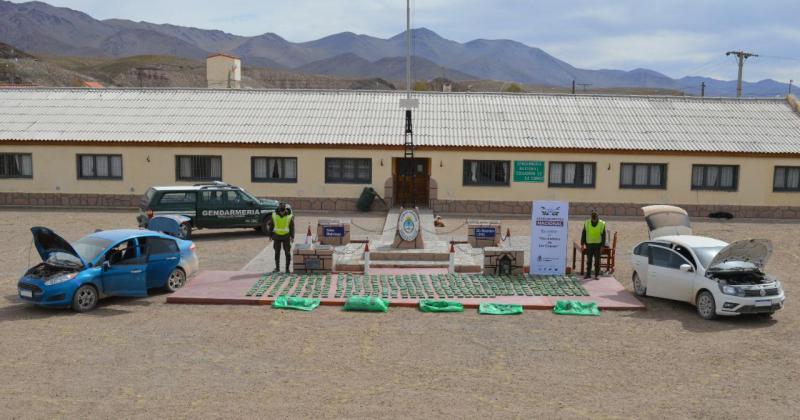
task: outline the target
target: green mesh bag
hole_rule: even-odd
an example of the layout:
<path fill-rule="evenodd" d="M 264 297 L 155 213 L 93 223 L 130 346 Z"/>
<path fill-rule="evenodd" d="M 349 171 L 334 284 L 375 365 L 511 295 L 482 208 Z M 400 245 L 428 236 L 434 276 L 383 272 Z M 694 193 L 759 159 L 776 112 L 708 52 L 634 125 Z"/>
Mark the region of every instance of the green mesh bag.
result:
<path fill-rule="evenodd" d="M 443 300 L 421 300 L 419 303 L 419 307 L 420 311 L 430 313 L 458 312 L 464 312 L 463 304 L 458 302 Z"/>
<path fill-rule="evenodd" d="M 521 305 L 509 304 L 487 303 L 481 303 L 479 307 L 479 314 L 496 315 L 517 315 L 523 313 L 523 308 Z"/>
<path fill-rule="evenodd" d="M 276 309 L 287 309 L 305 311 L 312 311 L 320 305 L 320 299 L 306 298 L 281 295 L 273 302 L 272 307 Z"/>
<path fill-rule="evenodd" d="M 352 296 L 346 300 L 344 307 L 344 311 L 355 311 L 378 312 L 388 312 L 389 302 L 380 298 L 368 296 Z"/>
<path fill-rule="evenodd" d="M 600 310 L 595 302 L 585 302 L 570 300 L 558 300 L 553 309 L 554 314 L 565 315 L 592 316 L 600 316 Z"/>

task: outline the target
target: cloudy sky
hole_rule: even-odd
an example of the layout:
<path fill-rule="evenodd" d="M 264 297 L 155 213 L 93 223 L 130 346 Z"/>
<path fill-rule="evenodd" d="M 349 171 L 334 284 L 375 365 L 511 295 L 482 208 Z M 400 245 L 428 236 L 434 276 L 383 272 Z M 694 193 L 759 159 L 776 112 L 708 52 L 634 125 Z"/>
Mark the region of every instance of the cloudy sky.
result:
<path fill-rule="evenodd" d="M 758 53 L 763 57 L 749 59 L 745 69 L 745 79 L 751 81 L 772 78 L 781 81 L 800 80 L 800 0 L 451 0 L 413 0 L 413 27 L 428 27 L 446 38 L 463 42 L 478 38 L 515 40 L 538 47 L 576 66 L 586 68 L 611 68 L 629 70 L 641 67 L 653 69 L 674 77 L 701 75 L 725 79 L 736 79 L 736 65 L 733 57 L 725 57 L 724 51 L 742 49 Z M 382 37 L 392 36 L 404 30 L 405 0 L 228 0 L 218 1 L 180 0 L 44 0 L 50 4 L 69 7 L 83 11 L 98 19 L 121 18 L 221 30 L 240 35 L 255 35 L 267 32 L 274 32 L 291 41 L 305 41 L 344 31 L 348 31 Z"/>

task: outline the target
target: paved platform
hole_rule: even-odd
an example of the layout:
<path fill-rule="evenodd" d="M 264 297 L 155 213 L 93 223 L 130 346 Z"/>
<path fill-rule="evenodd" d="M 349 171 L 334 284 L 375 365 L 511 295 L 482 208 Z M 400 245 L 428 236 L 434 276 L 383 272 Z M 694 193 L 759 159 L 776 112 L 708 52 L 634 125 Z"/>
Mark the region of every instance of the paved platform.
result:
<path fill-rule="evenodd" d="M 638 310 L 646 307 L 612 277 L 602 277 L 598 280 L 571 279 L 566 281 L 555 278 L 537 279 L 528 278 L 504 279 L 494 279 L 490 276 L 470 275 L 451 275 L 440 269 L 399 270 L 395 269 L 375 269 L 368 276 L 347 274 L 275 276 L 252 272 L 202 271 L 183 288 L 167 297 L 167 303 L 204 304 L 269 305 L 281 294 L 320 298 L 323 305 L 343 305 L 348 295 L 369 295 L 383 297 L 390 301 L 391 306 L 417 307 L 420 299 L 446 299 L 461 302 L 466 308 L 475 308 L 484 302 L 518 304 L 527 309 L 551 309 L 557 300 L 595 301 L 602 310 Z"/>

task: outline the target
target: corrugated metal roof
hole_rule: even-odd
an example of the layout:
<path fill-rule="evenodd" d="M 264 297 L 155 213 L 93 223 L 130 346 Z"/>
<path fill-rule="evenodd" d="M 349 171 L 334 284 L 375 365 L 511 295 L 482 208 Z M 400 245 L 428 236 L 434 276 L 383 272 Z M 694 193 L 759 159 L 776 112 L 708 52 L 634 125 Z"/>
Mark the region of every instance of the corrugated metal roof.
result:
<path fill-rule="evenodd" d="M 273 90 L 269 91 L 185 89 L 97 89 L 28 88 L 0 90 L 0 140 L 181 142 L 402 146 L 404 119 L 399 104 L 403 92 Z M 460 93 L 415 93 L 421 104 L 414 114 L 415 143 L 421 146 L 444 147 L 492 147 L 765 153 L 800 154 L 800 118 L 784 100 L 662 97 Z"/>

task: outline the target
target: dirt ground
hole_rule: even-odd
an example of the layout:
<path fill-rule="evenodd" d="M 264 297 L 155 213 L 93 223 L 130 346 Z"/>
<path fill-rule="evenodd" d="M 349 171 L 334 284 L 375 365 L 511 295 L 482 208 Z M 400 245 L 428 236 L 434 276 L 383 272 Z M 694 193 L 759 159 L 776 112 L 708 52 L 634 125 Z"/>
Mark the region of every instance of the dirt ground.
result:
<path fill-rule="evenodd" d="M 34 308 L 16 301 L 16 282 L 27 266 L 39 260 L 31 248 L 30 225 L 47 225 L 72 241 L 98 228 L 134 227 L 134 212 L 30 211 L 0 211 L 0 408 L 1 418 L 306 417 L 445 417 L 764 418 L 795 418 L 800 410 L 800 311 L 793 297 L 800 284 L 794 271 L 800 259 L 797 223 L 695 221 L 696 232 L 729 241 L 747 236 L 772 238 L 776 251 L 767 269 L 782 280 L 788 296 L 786 308 L 770 320 L 751 317 L 710 322 L 699 319 L 690 305 L 646 298 L 647 311 L 607 312 L 596 318 L 555 316 L 547 311 L 529 311 L 518 317 L 488 317 L 470 311 L 460 314 L 426 314 L 400 307 L 385 314 L 343 313 L 339 308 L 323 307 L 312 313 L 283 312 L 265 307 L 168 305 L 162 292 L 143 299 L 110 298 L 89 314 Z M 251 231 L 214 231 L 195 235 L 202 268 L 232 270 L 242 267 L 266 245 L 264 238 Z M 610 229 L 619 231 L 618 279 L 630 289 L 629 250 L 646 236 L 641 219 L 608 220 Z M 514 235 L 527 235 L 529 228 L 527 219 L 505 220 Z M 357 219 L 359 225 L 376 230 L 384 223 L 382 215 Z M 317 217 L 299 217 L 299 231 Z M 445 218 L 448 226 L 458 226 L 459 217 Z M 571 223 L 571 237 L 577 238 L 579 223 Z"/>

